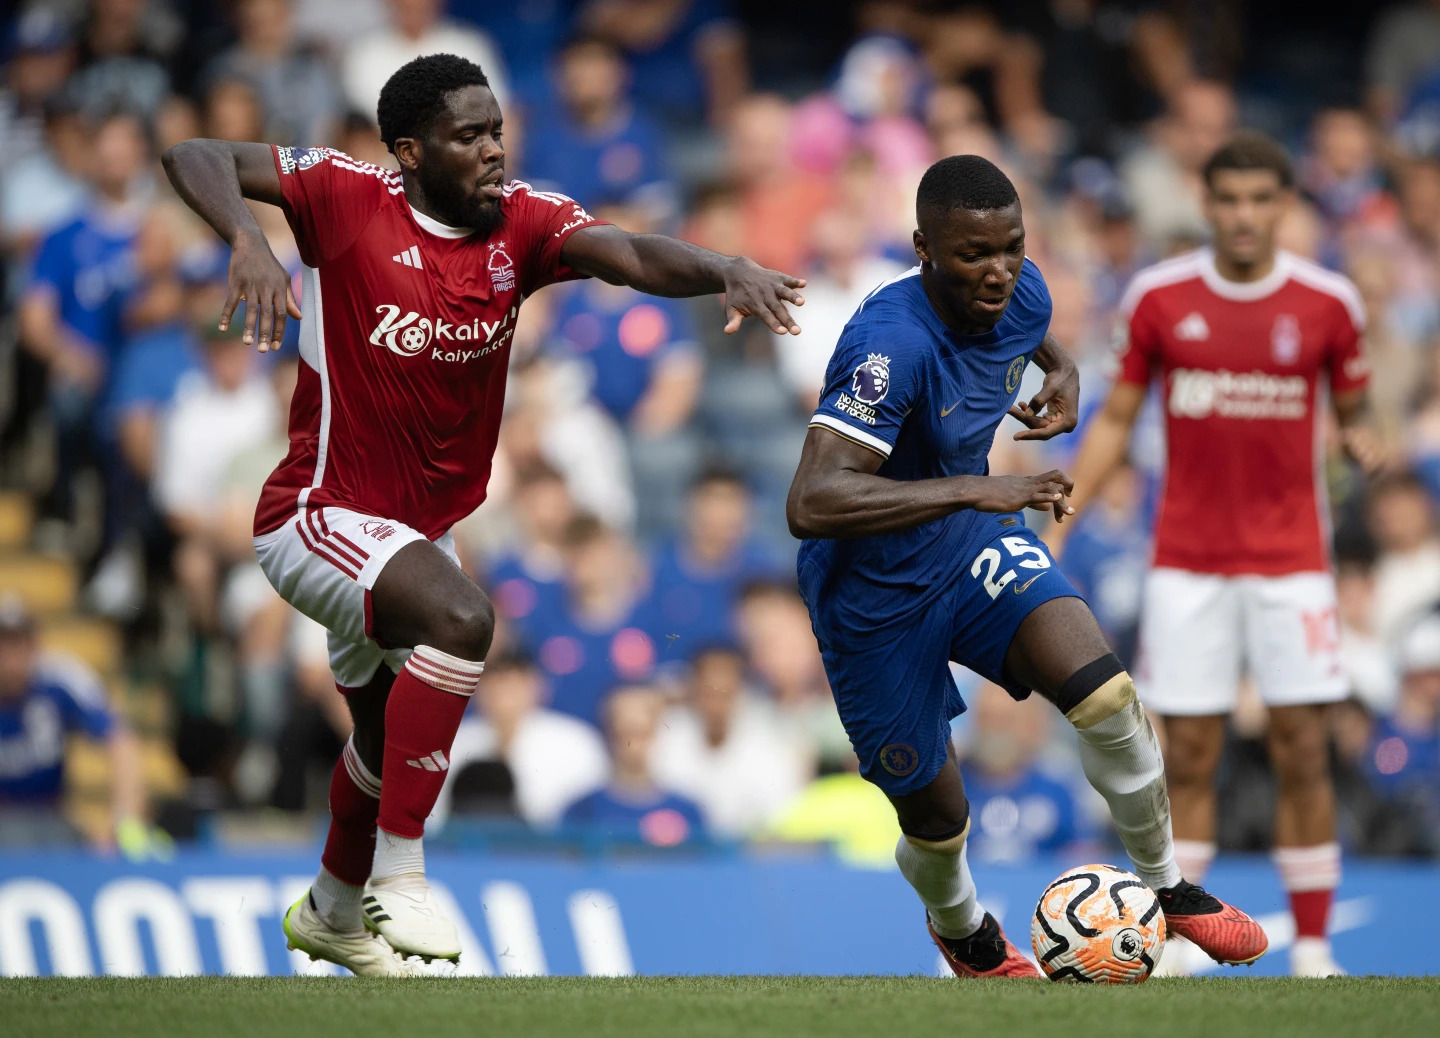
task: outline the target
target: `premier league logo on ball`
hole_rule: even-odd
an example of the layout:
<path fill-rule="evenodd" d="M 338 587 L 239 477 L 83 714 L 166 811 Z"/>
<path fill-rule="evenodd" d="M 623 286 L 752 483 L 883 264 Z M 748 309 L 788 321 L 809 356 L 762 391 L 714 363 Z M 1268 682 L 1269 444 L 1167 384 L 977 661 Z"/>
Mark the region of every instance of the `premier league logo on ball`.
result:
<path fill-rule="evenodd" d="M 870 405 L 878 404 L 887 394 L 890 383 L 889 358 L 876 354 L 869 354 L 867 361 L 856 369 L 853 376 L 851 392 L 856 399 Z"/>

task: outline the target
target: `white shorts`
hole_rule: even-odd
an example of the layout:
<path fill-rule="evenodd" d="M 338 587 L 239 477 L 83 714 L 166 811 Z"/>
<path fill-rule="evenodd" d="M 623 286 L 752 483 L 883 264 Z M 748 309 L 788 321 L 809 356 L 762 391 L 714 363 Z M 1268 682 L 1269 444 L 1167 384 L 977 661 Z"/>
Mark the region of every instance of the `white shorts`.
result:
<path fill-rule="evenodd" d="M 1144 704 L 1161 715 L 1226 715 L 1235 708 L 1242 668 L 1248 670 L 1264 703 L 1275 706 L 1336 702 L 1347 697 L 1349 687 L 1341 666 L 1335 584 L 1329 572 L 1309 572 L 1277 576 L 1227 576 L 1156 567 L 1148 576 L 1140 624 L 1136 684 Z"/>
<path fill-rule="evenodd" d="M 412 651 L 407 648 L 387 648 L 372 638 L 371 591 L 382 569 L 401 548 L 425 537 L 402 523 L 335 507 L 303 509 L 278 530 L 255 538 L 254 544 L 261 569 L 281 597 L 327 630 L 330 666 L 338 686 L 356 688 L 366 685 L 382 663 L 398 674 Z M 433 542 L 459 566 L 452 536 L 448 532 Z"/>

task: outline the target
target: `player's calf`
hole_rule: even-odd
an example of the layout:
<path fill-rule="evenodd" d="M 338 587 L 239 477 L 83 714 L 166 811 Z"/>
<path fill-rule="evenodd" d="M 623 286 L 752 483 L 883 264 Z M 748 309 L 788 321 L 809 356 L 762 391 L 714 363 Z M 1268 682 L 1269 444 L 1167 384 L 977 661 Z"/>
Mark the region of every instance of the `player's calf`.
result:
<path fill-rule="evenodd" d="M 1217 961 L 1233 964 L 1252 962 L 1265 952 L 1269 942 L 1262 928 L 1247 915 L 1183 879 L 1176 864 L 1163 762 L 1156 736 L 1138 700 L 1132 680 L 1116 656 L 1109 654 L 1081 668 L 1063 685 L 1056 700 L 1079 735 L 1081 761 L 1088 780 L 1107 801 L 1118 832 L 1140 876 L 1158 894 L 1170 931 L 1190 940 Z"/>
<path fill-rule="evenodd" d="M 897 842 L 896 859 L 901 871 L 926 906 L 928 931 L 953 973 L 963 977 L 1039 977 L 1035 968 L 1005 936 L 997 921 L 980 906 L 964 850 L 969 828 L 968 805 L 961 794 L 962 816 L 959 831 L 941 832 L 928 839 L 906 834 Z"/>

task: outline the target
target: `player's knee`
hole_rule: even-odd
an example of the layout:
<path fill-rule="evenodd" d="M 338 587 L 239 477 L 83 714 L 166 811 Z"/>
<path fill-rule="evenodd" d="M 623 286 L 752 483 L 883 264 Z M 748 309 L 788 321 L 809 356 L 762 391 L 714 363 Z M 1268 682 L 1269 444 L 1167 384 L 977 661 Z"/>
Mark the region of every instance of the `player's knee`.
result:
<path fill-rule="evenodd" d="M 946 835 L 942 830 L 930 836 L 915 835 L 909 832 L 903 832 L 904 840 L 917 849 L 937 854 L 957 855 L 962 852 L 970 829 L 970 820 L 967 802 L 965 812 L 965 819 L 958 832 L 953 832 Z"/>
<path fill-rule="evenodd" d="M 465 660 L 482 661 L 488 652 L 494 635 L 495 623 L 493 608 L 487 596 L 477 590 L 463 601 L 449 603 L 436 625 L 437 629 L 427 637 L 425 644 Z"/>
<path fill-rule="evenodd" d="M 1272 716 L 1272 729 L 1269 740 L 1273 766 L 1282 785 L 1297 786 L 1326 781 L 1329 773 L 1328 734 L 1322 721 L 1318 719 L 1301 723 L 1277 722 Z"/>
<path fill-rule="evenodd" d="M 931 810 L 921 817 L 901 817 L 901 828 L 906 840 L 918 848 L 939 853 L 958 853 L 963 845 L 970 827 L 970 804 L 962 792 L 957 803 L 946 804 L 943 810 Z"/>
<path fill-rule="evenodd" d="M 1063 712 L 1072 725 L 1082 732 L 1130 708 L 1137 703 L 1137 695 L 1133 681 L 1116 654 L 1109 653 L 1081 668 L 1063 683 L 1055 699 L 1056 706 Z"/>

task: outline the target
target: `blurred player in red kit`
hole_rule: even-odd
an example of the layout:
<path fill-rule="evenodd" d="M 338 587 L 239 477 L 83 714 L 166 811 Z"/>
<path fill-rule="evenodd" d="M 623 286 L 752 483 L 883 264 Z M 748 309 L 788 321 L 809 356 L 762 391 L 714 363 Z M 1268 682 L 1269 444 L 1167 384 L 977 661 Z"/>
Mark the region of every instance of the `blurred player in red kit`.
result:
<path fill-rule="evenodd" d="M 355 731 L 334 771 L 329 798 L 332 820 L 317 881 L 283 920 L 290 946 L 366 975 L 399 975 L 419 969 L 410 957 L 456 959 L 460 943 L 426 882 L 421 836 L 450 764 L 447 755 L 493 637 L 490 599 L 460 570 L 448 529 L 484 501 L 500 421 L 510 346 L 520 304 L 548 283 L 590 276 L 666 297 L 724 293 L 732 332 L 747 315 L 759 316 L 777 334 L 799 331 L 785 304 L 800 304 L 801 280 L 660 235 L 633 235 L 594 219 L 574 200 L 505 178 L 501 112 L 480 67 L 454 55 L 415 58 L 390 77 L 377 104 L 381 137 L 401 168 L 396 172 L 329 150 L 193 139 L 170 148 L 163 160 L 178 193 L 232 246 L 229 299 L 219 322 L 223 330 L 244 298 L 244 338 L 263 352 L 281 344 L 286 318 L 301 316 L 287 289 L 289 281 L 243 200 L 253 199 L 282 207 L 304 259 L 301 372 L 290 410 L 290 453 L 268 479 L 257 510 L 254 533 L 259 564 L 284 599 L 328 628 L 331 667 L 353 715 Z"/>
<path fill-rule="evenodd" d="M 1269 709 L 1269 754 L 1279 782 L 1274 857 L 1296 921 L 1292 972 L 1319 977 L 1338 973 L 1326 935 L 1327 914 L 1341 872 L 1324 707 L 1349 694 L 1341 669 L 1327 499 L 1321 475 L 1327 399 L 1347 452 L 1368 472 L 1379 464 L 1379 445 L 1366 423 L 1367 362 L 1363 348 L 1364 315 L 1358 291 L 1344 277 L 1275 247 L 1276 230 L 1291 200 L 1292 169 L 1284 149 L 1261 134 L 1241 133 L 1213 155 L 1203 171 L 1213 246 L 1165 261 L 1137 274 L 1120 305 L 1128 327 L 1117 380 L 1082 444 L 1073 470 L 1077 513 L 1119 466 L 1152 377 L 1162 379 L 1168 459 L 1142 616 L 1136 683 L 1144 703 L 1163 719 L 1177 859 L 1187 880 L 1198 881 L 1215 854 L 1215 774 L 1243 666 Z"/>

